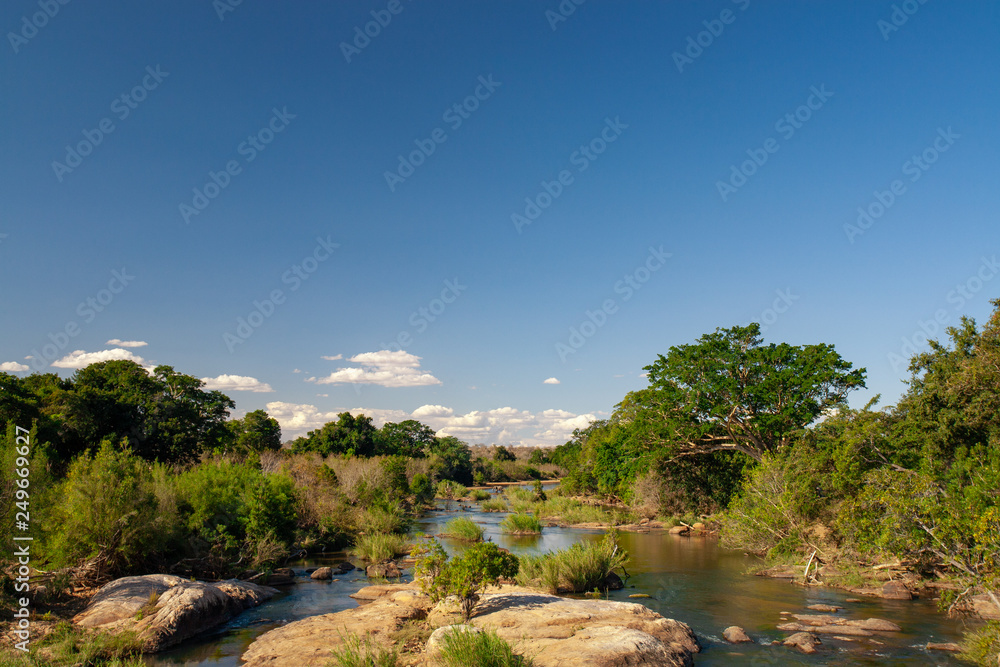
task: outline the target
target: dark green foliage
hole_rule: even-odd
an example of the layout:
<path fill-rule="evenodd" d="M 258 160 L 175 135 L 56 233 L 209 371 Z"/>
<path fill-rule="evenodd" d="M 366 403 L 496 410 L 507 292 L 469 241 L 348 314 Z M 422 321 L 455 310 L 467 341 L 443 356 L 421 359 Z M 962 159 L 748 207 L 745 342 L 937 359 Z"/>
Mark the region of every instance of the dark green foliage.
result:
<path fill-rule="evenodd" d="M 532 465 L 542 465 L 552 463 L 550 459 L 550 453 L 546 450 L 540 448 L 536 448 L 532 452 L 527 462 Z"/>
<path fill-rule="evenodd" d="M 230 451 L 241 454 L 259 453 L 265 451 L 278 451 L 281 447 L 281 432 L 280 425 L 263 410 L 256 410 L 246 414 L 243 419 L 232 420 L 226 423 L 227 428 L 231 437 L 222 449 L 223 453 Z"/>
<path fill-rule="evenodd" d="M 512 451 L 503 446 L 497 446 L 493 456 L 494 461 L 500 462 L 511 461 L 516 461 L 516 456 Z"/>
<path fill-rule="evenodd" d="M 415 496 L 415 501 L 419 503 L 426 503 L 433 500 L 435 493 L 435 489 L 433 484 L 428 476 L 422 473 L 418 473 L 414 477 L 410 485 L 410 493 Z"/>
<path fill-rule="evenodd" d="M 452 436 L 446 436 L 438 439 L 430 448 L 431 470 L 433 477 L 437 480 L 452 480 L 467 486 L 472 484 L 472 467 L 471 452 L 467 444 Z"/>
<path fill-rule="evenodd" d="M 347 412 L 339 413 L 337 422 L 329 422 L 319 429 L 310 432 L 304 437 L 300 437 L 293 442 L 291 450 L 295 453 L 315 452 L 324 455 L 340 455 L 370 457 L 376 453 L 376 440 L 378 433 L 370 418 L 364 415 L 354 416 Z"/>
<path fill-rule="evenodd" d="M 423 458 L 436 441 L 435 433 L 431 428 L 415 420 L 406 420 L 399 423 L 387 422 L 379 431 L 377 439 L 377 453 L 384 455 L 396 455 L 413 458 Z"/>

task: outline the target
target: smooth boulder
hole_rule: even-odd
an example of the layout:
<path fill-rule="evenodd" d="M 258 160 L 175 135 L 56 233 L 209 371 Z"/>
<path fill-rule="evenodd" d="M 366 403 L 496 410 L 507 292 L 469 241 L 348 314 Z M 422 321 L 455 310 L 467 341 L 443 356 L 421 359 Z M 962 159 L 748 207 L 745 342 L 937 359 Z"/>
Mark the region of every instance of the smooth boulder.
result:
<path fill-rule="evenodd" d="M 818 637 L 808 632 L 797 632 L 784 640 L 783 645 L 793 647 L 808 655 L 816 652 L 815 647 L 821 643 Z"/>
<path fill-rule="evenodd" d="M 723 632 L 723 636 L 729 643 L 743 643 L 753 641 L 746 633 L 744 629 L 738 626 L 729 626 Z"/>
<path fill-rule="evenodd" d="M 332 578 L 333 574 L 332 568 L 328 567 L 320 567 L 315 570 L 310 574 L 310 578 L 314 580 L 328 580 Z"/>
<path fill-rule="evenodd" d="M 144 652 L 158 652 L 175 645 L 198 634 L 228 621 L 246 609 L 261 604 L 277 593 L 275 589 L 237 580 L 212 583 L 192 581 L 171 575 L 146 575 L 118 579 L 107 584 L 98 591 L 85 609 L 72 619 L 75 625 L 86 628 L 98 628 L 115 632 L 135 631 L 142 640 Z"/>

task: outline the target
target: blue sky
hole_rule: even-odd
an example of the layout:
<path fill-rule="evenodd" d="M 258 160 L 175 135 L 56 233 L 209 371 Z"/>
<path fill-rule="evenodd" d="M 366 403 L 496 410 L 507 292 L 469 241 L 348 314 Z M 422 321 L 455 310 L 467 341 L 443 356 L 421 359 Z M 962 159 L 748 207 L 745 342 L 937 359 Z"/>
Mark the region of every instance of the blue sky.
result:
<path fill-rule="evenodd" d="M 229 393 L 241 412 L 265 407 L 293 437 L 347 409 L 397 421 L 411 416 L 471 442 L 556 444 L 644 384 L 641 368 L 669 349 L 717 328 L 763 320 L 768 341 L 833 343 L 845 358 L 868 370 L 869 388 L 851 399 L 858 406 L 878 392 L 891 404 L 904 388 L 905 358 L 932 333 L 968 314 L 983 322 L 999 292 L 996 173 L 1000 6 L 990 2 L 581 2 L 388 2 L 287 3 L 186 1 L 134 4 L 14 0 L 0 10 L 3 133 L 0 137 L 0 308 L 0 367 L 26 375 L 34 366 L 67 375 L 90 360 L 127 357 L 171 365 Z"/>

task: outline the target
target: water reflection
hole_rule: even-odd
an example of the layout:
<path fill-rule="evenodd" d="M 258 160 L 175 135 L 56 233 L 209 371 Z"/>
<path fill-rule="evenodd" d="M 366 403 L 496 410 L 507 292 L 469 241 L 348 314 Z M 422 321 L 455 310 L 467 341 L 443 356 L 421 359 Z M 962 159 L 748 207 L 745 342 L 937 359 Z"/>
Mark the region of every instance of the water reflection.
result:
<path fill-rule="evenodd" d="M 754 577 L 744 574 L 754 561 L 740 553 L 721 549 L 713 538 L 688 538 L 659 533 L 620 533 L 620 543 L 630 553 L 627 588 L 607 594 L 610 599 L 643 604 L 665 616 L 687 622 L 697 634 L 704 651 L 695 658 L 696 665 L 877 665 L 896 664 L 961 665 L 952 655 L 926 652 L 922 647 L 929 641 L 959 641 L 963 628 L 961 622 L 943 617 L 929 601 L 908 602 L 868 599 L 854 604 L 844 602 L 851 595 L 833 590 L 797 586 L 786 581 Z M 369 583 L 360 570 L 340 576 L 338 581 L 313 581 L 303 573 L 306 568 L 334 565 L 348 558 L 344 552 L 292 563 L 299 580 L 262 607 L 251 609 L 220 630 L 166 653 L 146 658 L 149 666 L 193 666 L 236 667 L 240 656 L 255 637 L 272 628 L 313 615 L 329 613 L 357 606 L 348 595 Z M 877 639 L 885 643 L 877 647 L 864 642 L 850 643 L 824 638 L 821 652 L 813 656 L 803 656 L 786 647 L 766 645 L 787 635 L 775 629 L 783 612 L 804 613 L 806 605 L 823 602 L 847 607 L 855 618 L 879 617 L 901 625 L 903 633 L 886 633 Z M 448 501 L 415 523 L 414 531 L 436 536 L 449 519 L 466 515 L 484 527 L 485 537 L 517 554 L 537 554 L 565 548 L 580 540 L 601 540 L 602 531 L 547 526 L 539 536 L 504 536 L 498 527 L 505 514 L 478 512 L 478 505 Z M 728 645 L 721 640 L 721 630 L 730 625 L 741 625 L 758 645 Z M 466 543 L 445 538 L 438 538 L 451 555 L 467 547 Z M 629 599 L 629 594 L 647 594 L 649 598 Z"/>

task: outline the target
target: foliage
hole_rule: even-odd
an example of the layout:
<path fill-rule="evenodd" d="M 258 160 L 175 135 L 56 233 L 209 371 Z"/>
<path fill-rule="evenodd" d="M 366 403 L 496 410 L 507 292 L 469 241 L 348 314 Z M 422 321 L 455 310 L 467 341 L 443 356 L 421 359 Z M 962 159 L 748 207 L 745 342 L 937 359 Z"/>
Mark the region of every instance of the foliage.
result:
<path fill-rule="evenodd" d="M 45 637 L 33 645 L 32 652 L 28 655 L 10 659 L 0 655 L 1 664 L 17 667 L 32 667 L 44 665 L 48 667 L 141 667 L 145 664 L 141 657 L 141 641 L 134 632 L 98 632 L 77 628 L 68 622 L 63 621 L 56 624 Z"/>
<path fill-rule="evenodd" d="M 309 432 L 306 436 L 298 438 L 292 443 L 292 451 L 296 453 L 315 452 L 325 456 L 333 454 L 350 456 L 369 457 L 376 454 L 376 440 L 378 432 L 370 418 L 362 414 L 355 416 L 346 411 L 338 414 L 337 422 L 329 422 L 320 428 Z"/>
<path fill-rule="evenodd" d="M 264 451 L 278 451 L 281 447 L 281 432 L 280 425 L 263 410 L 257 410 L 247 413 L 243 419 L 230 420 L 226 425 L 230 435 L 230 439 L 222 451 L 229 451 L 242 454 L 258 453 Z"/>
<path fill-rule="evenodd" d="M 579 542 L 566 549 L 537 556 L 522 556 L 517 581 L 522 586 L 539 586 L 552 593 L 563 592 L 581 593 L 597 589 L 606 590 L 608 575 L 617 570 L 624 572 L 624 567 L 629 558 L 627 552 L 621 549 L 617 541 L 617 537 L 613 532 L 606 534 L 599 542 Z"/>
<path fill-rule="evenodd" d="M 371 533 L 357 537 L 355 545 L 350 551 L 356 556 L 368 562 L 377 563 L 393 559 L 410 552 L 411 545 L 405 536 L 385 533 Z"/>
<path fill-rule="evenodd" d="M 990 621 L 980 628 L 966 634 L 962 646 L 962 657 L 976 664 L 992 667 L 1000 663 L 1000 621 Z"/>
<path fill-rule="evenodd" d="M 341 645 L 330 653 L 332 657 L 329 667 L 397 667 L 399 660 L 398 652 L 393 648 L 384 647 L 368 636 L 363 638 L 353 634 L 341 635 Z"/>
<path fill-rule="evenodd" d="M 531 514 L 519 513 L 509 515 L 502 520 L 500 524 L 501 533 L 519 535 L 540 534 L 542 529 L 541 525 L 537 517 Z"/>
<path fill-rule="evenodd" d="M 483 539 L 484 529 L 469 518 L 465 517 L 456 517 L 446 522 L 442 535 L 453 538 L 473 542 L 478 542 Z"/>
<path fill-rule="evenodd" d="M 516 654 L 508 642 L 499 637 L 495 630 L 488 628 L 479 632 L 463 631 L 467 626 L 458 626 L 445 633 L 441 640 L 440 653 L 436 663 L 444 667 L 530 667 L 534 664 L 529 658 Z"/>
<path fill-rule="evenodd" d="M 400 423 L 388 422 L 379 430 L 376 447 L 378 454 L 389 455 L 397 455 L 414 458 L 422 458 L 434 444 L 436 439 L 433 429 L 415 420 L 406 420 Z"/>
<path fill-rule="evenodd" d="M 496 447 L 493 456 L 494 461 L 500 462 L 509 461 L 515 461 L 517 457 L 511 450 L 501 445 Z"/>
<path fill-rule="evenodd" d="M 480 505 L 480 509 L 484 512 L 504 512 L 509 510 L 507 503 L 501 498 L 495 498 L 493 499 L 483 501 Z"/>
<path fill-rule="evenodd" d="M 472 466 L 471 451 L 466 443 L 452 436 L 445 436 L 438 439 L 429 446 L 432 476 L 437 480 L 453 480 L 466 486 L 472 483 Z"/>
<path fill-rule="evenodd" d="M 455 500 L 463 498 L 467 496 L 469 491 L 466 487 L 461 484 L 451 480 L 444 480 L 437 485 L 436 492 L 436 497 L 444 499 Z"/>
<path fill-rule="evenodd" d="M 469 492 L 468 497 L 473 501 L 479 502 L 490 499 L 492 496 L 489 492 L 481 489 L 474 489 Z"/>
<path fill-rule="evenodd" d="M 87 559 L 99 559 L 102 564 L 102 574 L 108 578 L 138 571 L 151 553 L 156 553 L 163 544 L 157 513 L 157 500 L 153 490 L 151 472 L 147 463 L 127 450 L 120 450 L 106 439 L 94 455 L 82 454 L 71 465 L 67 476 L 56 492 L 59 498 L 47 526 L 50 531 L 44 543 L 44 556 L 55 566 L 76 565 Z"/>
<path fill-rule="evenodd" d="M 415 568 L 415 575 L 421 579 L 421 588 L 436 602 L 452 595 L 459 596 L 463 618 L 468 621 L 481 592 L 488 586 L 498 584 L 500 579 L 513 579 L 517 574 L 519 565 L 517 557 L 501 549 L 491 542 L 480 542 L 473 545 L 460 554 L 448 559 L 441 545 L 434 539 L 427 544 L 418 546 L 411 553 L 418 559 Z"/>
<path fill-rule="evenodd" d="M 417 473 L 414 477 L 410 484 L 410 493 L 414 496 L 417 503 L 427 503 L 433 500 L 435 493 L 435 489 L 429 477 L 423 473 Z"/>
<path fill-rule="evenodd" d="M 738 326 L 703 335 L 695 344 L 675 346 L 644 369 L 648 372 L 649 388 L 635 394 L 636 411 L 634 418 L 640 422 L 641 439 L 670 447 L 677 454 L 702 453 L 723 450 L 737 450 L 760 462 L 765 454 L 788 446 L 800 431 L 826 410 L 843 403 L 851 390 L 864 387 L 865 369 L 856 370 L 827 344 L 793 346 L 786 343 L 763 345 L 759 325 L 755 323 L 748 326 Z"/>
<path fill-rule="evenodd" d="M 532 452 L 527 462 L 532 465 L 542 465 L 551 463 L 550 454 L 546 449 L 536 448 Z"/>

